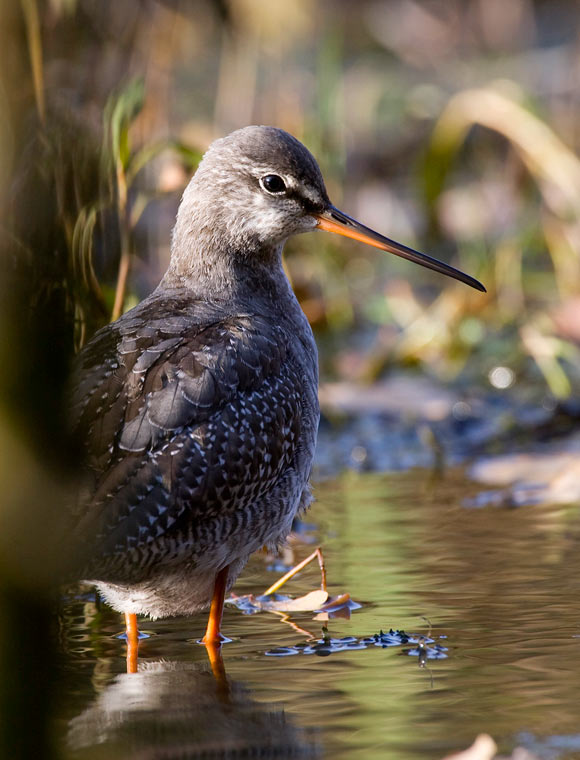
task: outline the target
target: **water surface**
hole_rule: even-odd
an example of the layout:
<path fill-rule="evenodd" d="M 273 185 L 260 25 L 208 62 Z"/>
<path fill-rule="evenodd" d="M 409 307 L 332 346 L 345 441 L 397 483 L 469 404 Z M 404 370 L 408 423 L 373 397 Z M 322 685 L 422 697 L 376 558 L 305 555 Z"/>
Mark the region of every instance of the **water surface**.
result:
<path fill-rule="evenodd" d="M 347 474 L 316 486 L 317 501 L 307 516 L 313 528 L 292 545 L 296 562 L 306 556 L 318 542 L 325 548 L 330 593 L 347 592 L 364 606 L 347 620 L 313 621 L 313 613 L 294 614 L 289 624 L 273 614 L 244 615 L 234 606 L 225 609 L 224 630 L 234 640 L 224 647 L 227 692 L 213 680 L 204 649 L 194 642 L 203 632 L 206 616 L 142 623 L 151 637 L 140 644 L 140 673 L 126 675 L 124 643 L 115 637 L 122 625 L 118 616 L 105 606 L 97 607 L 91 595 L 66 601 L 62 621 L 62 684 L 59 730 L 73 757 L 107 758 L 298 757 L 435 759 L 471 743 L 478 732 L 490 732 L 505 753 L 522 744 L 546 758 L 580 758 L 580 551 L 580 513 L 577 507 L 467 508 L 464 503 L 477 492 L 460 470 L 437 479 L 425 470 L 398 474 Z M 430 637 L 446 650 L 446 659 L 421 660 L 407 646 L 354 649 L 323 656 L 299 654 L 283 657 L 266 656 L 271 649 L 294 646 L 321 636 L 325 624 L 331 637 L 366 637 L 392 628 Z M 254 556 L 235 588 L 237 594 L 260 593 L 280 574 L 262 555 Z M 318 587 L 318 569 L 315 563 L 287 585 L 287 592 L 297 596 Z"/>

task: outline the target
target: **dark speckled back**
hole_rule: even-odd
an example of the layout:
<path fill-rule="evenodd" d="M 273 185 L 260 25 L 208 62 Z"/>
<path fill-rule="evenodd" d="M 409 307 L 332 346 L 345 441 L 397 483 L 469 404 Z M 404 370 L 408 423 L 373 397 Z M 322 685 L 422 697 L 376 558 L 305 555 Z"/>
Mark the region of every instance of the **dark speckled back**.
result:
<path fill-rule="evenodd" d="M 74 408 L 87 445 L 87 459 L 90 466 L 89 497 L 83 501 L 79 535 L 89 537 L 91 560 L 84 572 L 87 576 L 132 578 L 133 569 L 125 567 L 127 550 L 140 549 L 137 576 L 158 557 L 165 536 L 197 548 L 211 550 L 212 539 L 203 529 L 218 517 L 232 534 L 249 522 L 249 515 L 287 469 L 296 466 L 305 413 L 314 418 L 318 410 L 305 403 L 309 396 L 303 387 L 307 376 L 300 355 L 301 345 L 280 326 L 257 314 L 221 317 L 213 310 L 190 303 L 185 293 L 182 300 L 153 297 L 96 336 L 79 357 L 81 379 L 76 389 Z M 316 428 L 316 419 L 308 419 L 307 429 Z M 272 516 L 263 514 L 265 523 Z"/>

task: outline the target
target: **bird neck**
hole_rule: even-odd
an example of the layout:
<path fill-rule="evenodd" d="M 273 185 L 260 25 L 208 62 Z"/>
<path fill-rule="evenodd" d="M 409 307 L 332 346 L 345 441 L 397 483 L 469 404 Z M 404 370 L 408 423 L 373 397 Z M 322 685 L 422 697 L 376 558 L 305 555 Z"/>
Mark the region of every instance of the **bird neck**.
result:
<path fill-rule="evenodd" d="M 281 256 L 284 241 L 264 243 L 251 220 L 251 215 L 245 213 L 243 208 L 233 205 L 237 213 L 233 214 L 231 201 L 218 191 L 218 183 L 202 183 L 204 171 L 200 168 L 185 192 L 179 208 L 172 238 L 170 266 L 162 281 L 162 287 L 185 288 L 195 297 L 205 300 L 213 299 L 236 303 L 250 299 L 254 302 L 262 300 L 276 304 L 281 301 L 284 305 L 295 298 L 283 269 Z"/>
<path fill-rule="evenodd" d="M 247 299 L 262 300 L 275 304 L 295 298 L 283 268 L 281 259 L 283 243 L 268 249 L 258 248 L 245 241 L 236 242 L 221 235 L 217 237 L 211 228 L 202 228 L 195 234 L 183 235 L 183 231 L 176 226 L 174 232 L 170 265 L 161 283 L 162 288 L 185 288 L 196 298 L 203 300 L 213 299 L 234 302 L 241 302 Z"/>

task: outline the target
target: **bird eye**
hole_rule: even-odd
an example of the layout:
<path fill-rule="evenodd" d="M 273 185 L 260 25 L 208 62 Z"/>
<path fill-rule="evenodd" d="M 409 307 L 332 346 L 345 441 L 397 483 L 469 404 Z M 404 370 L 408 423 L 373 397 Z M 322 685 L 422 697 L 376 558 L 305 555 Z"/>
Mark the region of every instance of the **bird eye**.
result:
<path fill-rule="evenodd" d="M 261 178 L 260 182 L 262 186 L 267 192 L 275 194 L 283 193 L 286 189 L 286 185 L 283 179 L 278 175 L 273 174 L 269 174 Z"/>

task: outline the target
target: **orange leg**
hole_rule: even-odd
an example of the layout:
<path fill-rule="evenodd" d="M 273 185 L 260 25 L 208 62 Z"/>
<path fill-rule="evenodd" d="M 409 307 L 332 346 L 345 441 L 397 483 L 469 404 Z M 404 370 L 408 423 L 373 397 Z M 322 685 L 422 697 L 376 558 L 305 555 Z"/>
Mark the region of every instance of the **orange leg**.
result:
<path fill-rule="evenodd" d="M 228 577 L 228 566 L 225 566 L 216 576 L 208 623 L 205 634 L 201 642 L 205 645 L 211 668 L 217 684 L 220 699 L 229 700 L 229 686 L 221 653 L 221 645 L 224 640 L 220 630 Z"/>
<path fill-rule="evenodd" d="M 127 673 L 136 673 L 138 668 L 138 658 L 139 636 L 136 613 L 125 613 L 126 630 L 127 640 Z"/>
<path fill-rule="evenodd" d="M 214 646 L 218 644 L 223 640 L 220 631 L 226 589 L 228 576 L 228 565 L 216 575 L 213 595 L 208 622 L 205 634 L 201 641 L 207 646 Z"/>

